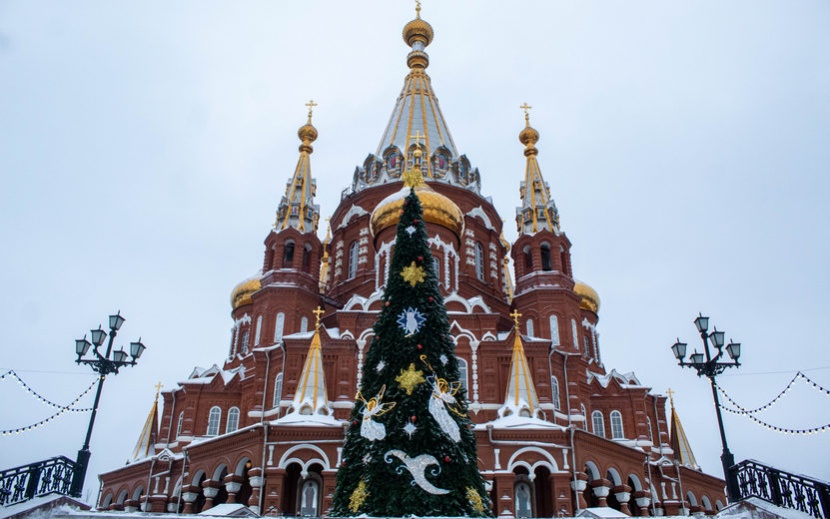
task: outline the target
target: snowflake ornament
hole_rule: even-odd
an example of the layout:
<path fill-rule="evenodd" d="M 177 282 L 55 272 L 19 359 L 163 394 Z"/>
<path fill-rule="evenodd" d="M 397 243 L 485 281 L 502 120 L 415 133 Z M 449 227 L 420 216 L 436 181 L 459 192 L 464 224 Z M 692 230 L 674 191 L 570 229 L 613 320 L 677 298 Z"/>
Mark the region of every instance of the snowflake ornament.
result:
<path fill-rule="evenodd" d="M 377 365 L 375 369 L 377 373 L 380 373 L 384 368 L 386 364 L 385 365 L 385 361 L 381 360 Z"/>
<path fill-rule="evenodd" d="M 411 438 L 414 433 L 417 429 L 415 425 L 410 422 L 406 424 L 403 428 L 404 432 Z"/>
<path fill-rule="evenodd" d="M 418 332 L 423 324 L 426 320 L 426 317 L 416 308 L 411 307 L 402 311 L 397 320 L 398 325 L 409 335 L 413 334 Z"/>
<path fill-rule="evenodd" d="M 446 366 L 448 362 L 448 358 L 446 355 L 442 354 L 440 357 L 440 362 L 441 360 L 442 364 Z"/>
<path fill-rule="evenodd" d="M 407 227 L 406 226 L 405 230 L 410 236 L 415 233 L 416 229 L 414 226 L 411 225 Z"/>

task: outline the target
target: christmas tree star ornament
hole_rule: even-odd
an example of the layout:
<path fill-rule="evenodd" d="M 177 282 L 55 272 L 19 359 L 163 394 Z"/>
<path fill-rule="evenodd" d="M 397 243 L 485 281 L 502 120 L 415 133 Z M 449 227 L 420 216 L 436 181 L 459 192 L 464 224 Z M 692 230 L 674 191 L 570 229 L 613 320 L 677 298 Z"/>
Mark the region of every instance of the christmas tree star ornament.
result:
<path fill-rule="evenodd" d="M 401 277 L 413 287 L 420 283 L 423 283 L 426 277 L 423 267 L 418 266 L 414 260 L 408 267 L 403 268 L 400 273 Z"/>
<path fill-rule="evenodd" d="M 349 502 L 349 509 L 353 512 L 357 512 L 363 504 L 368 496 L 368 493 L 366 489 L 366 484 L 364 480 L 361 480 L 355 489 L 352 493 Z"/>
<path fill-rule="evenodd" d="M 472 487 L 467 487 L 467 498 L 475 510 L 480 513 L 484 511 L 484 507 L 482 499 L 479 493 Z"/>
<path fill-rule="evenodd" d="M 412 362 L 407 370 L 401 370 L 400 375 L 395 380 L 399 383 L 400 387 L 406 391 L 408 396 L 411 396 L 415 388 L 427 380 L 423 377 L 423 371 L 417 370 Z"/>

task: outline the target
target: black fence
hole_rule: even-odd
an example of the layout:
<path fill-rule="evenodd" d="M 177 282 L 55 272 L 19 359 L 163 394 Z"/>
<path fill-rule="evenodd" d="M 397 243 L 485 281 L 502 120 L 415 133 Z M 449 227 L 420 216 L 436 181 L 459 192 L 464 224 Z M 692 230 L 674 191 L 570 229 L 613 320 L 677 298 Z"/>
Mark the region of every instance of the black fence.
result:
<path fill-rule="evenodd" d="M 65 495 L 70 495 L 70 488 L 75 468 L 75 462 L 63 456 L 59 456 L 46 460 L 6 470 L 0 472 L 0 506 L 7 506 L 28 500 L 38 496 L 54 493 Z"/>
<path fill-rule="evenodd" d="M 740 492 L 740 499 L 746 499 L 750 497 L 757 497 L 782 507 L 798 510 L 819 519 L 830 519 L 830 484 L 769 467 L 753 460 L 746 460 L 734 465 L 731 469 L 737 475 Z"/>

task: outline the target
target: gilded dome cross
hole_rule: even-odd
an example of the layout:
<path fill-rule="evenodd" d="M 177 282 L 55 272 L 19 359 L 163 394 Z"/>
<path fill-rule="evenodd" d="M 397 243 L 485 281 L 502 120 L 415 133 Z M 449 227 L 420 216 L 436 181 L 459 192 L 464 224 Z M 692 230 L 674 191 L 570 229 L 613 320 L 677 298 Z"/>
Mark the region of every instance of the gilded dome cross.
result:
<path fill-rule="evenodd" d="M 315 314 L 316 320 L 316 328 L 319 328 L 320 324 L 321 316 L 322 314 L 327 313 L 319 306 L 314 310 L 311 312 Z"/>
<path fill-rule="evenodd" d="M 513 318 L 516 329 L 518 330 L 519 326 L 519 318 L 523 315 L 517 311 L 519 310 L 514 310 L 514 312 L 510 314 L 509 315 Z"/>
<path fill-rule="evenodd" d="M 308 115 L 309 121 L 311 120 L 313 112 L 313 108 L 319 104 L 315 103 L 312 98 L 308 103 L 304 105 L 308 107 Z"/>
<path fill-rule="evenodd" d="M 529 110 L 533 108 L 525 102 L 519 108 L 523 110 L 524 111 L 526 123 L 529 125 Z"/>

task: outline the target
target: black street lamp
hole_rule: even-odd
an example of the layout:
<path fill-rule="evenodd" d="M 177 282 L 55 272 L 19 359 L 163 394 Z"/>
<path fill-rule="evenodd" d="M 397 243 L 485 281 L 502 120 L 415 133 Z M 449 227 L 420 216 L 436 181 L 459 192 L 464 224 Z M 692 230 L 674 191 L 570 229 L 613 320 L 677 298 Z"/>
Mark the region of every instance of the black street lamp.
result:
<path fill-rule="evenodd" d="M 109 340 L 106 352 L 103 356 L 97 349 L 103 345 L 108 333 L 100 327 L 91 331 L 91 343 L 85 336 L 75 341 L 77 358 L 76 363 L 89 365 L 99 376 L 97 390 L 83 447 L 79 450 L 69 495 L 76 497 L 81 497 L 88 464 L 91 455 L 89 444 L 97 412 L 103 384 L 108 374 L 117 374 L 121 367 L 135 365 L 146 348 L 140 339 L 131 343 L 129 356 L 133 359 L 127 360 L 128 354 L 123 347 L 119 350 L 112 351 L 113 343 L 118 331 L 126 319 L 120 315 L 120 310 L 117 314 L 109 316 Z M 93 350 L 94 358 L 83 358 L 89 351 L 91 346 L 94 346 Z"/>
<path fill-rule="evenodd" d="M 724 333 L 714 328 L 713 332 L 708 333 L 709 318 L 699 314 L 694 323 L 703 341 L 703 354 L 696 351 L 690 357 L 689 363 L 684 361 L 687 344 L 680 342 L 679 337 L 671 349 L 681 366 L 694 368 L 699 376 L 706 376 L 710 380 L 723 450 L 721 458 L 726 484 L 728 498 L 730 502 L 737 502 L 740 496 L 737 475 L 729 469 L 735 464 L 733 455 L 729 450 L 725 434 L 715 379 L 717 375 L 731 367 L 740 367 L 739 359 L 741 352 L 741 343 L 730 342 L 725 348 L 731 362 L 722 362 L 724 346 Z M 717 350 L 717 354 L 713 357 L 709 347 L 710 343 Z"/>

